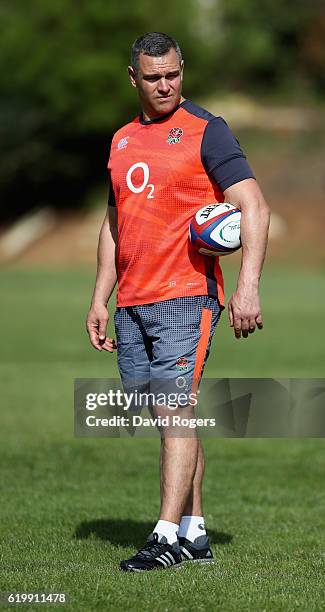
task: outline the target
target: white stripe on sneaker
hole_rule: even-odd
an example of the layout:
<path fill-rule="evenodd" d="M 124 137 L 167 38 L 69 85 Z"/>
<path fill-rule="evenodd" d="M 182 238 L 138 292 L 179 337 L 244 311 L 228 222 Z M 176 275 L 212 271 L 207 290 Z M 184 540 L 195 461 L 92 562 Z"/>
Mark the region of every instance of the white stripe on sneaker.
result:
<path fill-rule="evenodd" d="M 164 556 L 169 558 L 170 559 L 172 564 L 176 563 L 175 562 L 175 560 L 171 553 L 167 551 L 167 552 L 164 553 Z"/>
<path fill-rule="evenodd" d="M 188 559 L 192 559 L 194 558 L 191 554 L 184 546 L 180 546 L 180 549 L 182 553 L 186 556 L 187 556 Z"/>
<path fill-rule="evenodd" d="M 168 553 L 165 553 L 159 557 L 160 559 L 166 561 L 167 565 L 171 565 L 171 561 L 170 560 L 167 556 Z"/>
<path fill-rule="evenodd" d="M 157 556 L 156 561 L 159 561 L 164 567 L 165 569 L 168 565 L 168 563 L 160 557 L 158 557 Z"/>

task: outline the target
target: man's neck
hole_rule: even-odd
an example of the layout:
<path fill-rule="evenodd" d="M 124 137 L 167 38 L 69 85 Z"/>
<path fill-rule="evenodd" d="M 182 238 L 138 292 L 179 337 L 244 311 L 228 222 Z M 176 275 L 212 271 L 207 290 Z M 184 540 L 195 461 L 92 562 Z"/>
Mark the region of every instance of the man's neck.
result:
<path fill-rule="evenodd" d="M 154 116 L 152 113 L 148 114 L 142 107 L 142 116 L 145 121 L 151 121 L 160 117 L 162 117 L 166 114 L 168 115 L 169 113 L 155 114 Z M 182 95 L 181 97 L 175 108 L 184 101 L 185 101 L 185 99 Z"/>

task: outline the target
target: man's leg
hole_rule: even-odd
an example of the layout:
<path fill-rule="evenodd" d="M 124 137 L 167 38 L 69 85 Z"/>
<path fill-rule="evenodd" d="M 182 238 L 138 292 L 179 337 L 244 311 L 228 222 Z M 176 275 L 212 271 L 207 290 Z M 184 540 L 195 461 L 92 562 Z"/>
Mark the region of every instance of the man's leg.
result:
<path fill-rule="evenodd" d="M 197 483 L 196 476 L 198 468 L 198 456 L 200 444 L 196 434 L 196 429 L 190 437 L 181 437 L 167 436 L 162 438 L 161 445 L 160 476 L 161 504 L 160 515 L 160 519 L 179 524 L 183 514 L 187 514 L 188 505 L 192 506 L 192 502 L 189 504 L 188 500 L 197 499 Z M 195 484 L 195 494 L 194 491 L 194 482 Z"/>
<path fill-rule="evenodd" d="M 183 426 L 177 428 L 173 427 L 161 429 L 160 481 L 161 485 L 161 504 L 160 517 L 153 531 L 159 533 L 170 539 L 170 543 L 176 541 L 177 538 L 183 560 L 201 562 L 211 562 L 213 557 L 205 527 L 202 509 L 201 490 L 204 468 L 204 454 L 202 445 L 196 434 L 196 429 L 191 429 Z M 192 408 L 187 407 L 184 414 L 184 408 L 176 410 L 176 414 L 181 413 L 182 418 L 194 418 Z M 169 409 L 154 409 L 154 415 L 164 418 Z"/>
<path fill-rule="evenodd" d="M 202 483 L 204 474 L 205 466 L 204 452 L 201 440 L 198 439 L 198 450 L 196 467 L 194 476 L 192 486 L 183 509 L 183 515 L 190 516 L 203 516 L 202 501 Z"/>
<path fill-rule="evenodd" d="M 213 556 L 206 531 L 202 505 L 202 483 L 204 474 L 205 464 L 203 447 L 201 441 L 199 441 L 199 446 L 196 470 L 193 481 L 193 485 L 184 508 L 178 532 L 178 539 L 183 560 L 206 562 L 212 560 Z"/>

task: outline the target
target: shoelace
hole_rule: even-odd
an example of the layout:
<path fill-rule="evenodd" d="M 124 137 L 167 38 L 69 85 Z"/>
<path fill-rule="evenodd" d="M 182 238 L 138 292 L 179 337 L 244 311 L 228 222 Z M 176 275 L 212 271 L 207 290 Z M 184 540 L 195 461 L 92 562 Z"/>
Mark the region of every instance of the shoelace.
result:
<path fill-rule="evenodd" d="M 158 536 L 155 532 L 154 535 L 154 540 L 146 545 L 138 552 L 136 556 L 147 559 L 151 557 L 155 559 L 155 555 L 161 553 L 161 549 L 162 545 L 158 541 Z"/>

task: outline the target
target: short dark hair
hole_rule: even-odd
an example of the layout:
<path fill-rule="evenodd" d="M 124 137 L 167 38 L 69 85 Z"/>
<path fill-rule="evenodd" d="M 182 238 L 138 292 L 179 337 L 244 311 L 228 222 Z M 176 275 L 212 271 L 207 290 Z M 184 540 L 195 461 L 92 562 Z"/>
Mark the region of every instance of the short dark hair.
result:
<path fill-rule="evenodd" d="M 179 46 L 176 40 L 166 34 L 158 32 L 149 32 L 137 38 L 132 46 L 131 53 L 131 64 L 133 68 L 138 69 L 139 65 L 139 59 L 140 53 L 144 53 L 146 55 L 154 57 L 159 57 L 166 54 L 171 48 L 174 48 L 178 56 L 180 63 L 182 60 L 182 54 Z"/>

